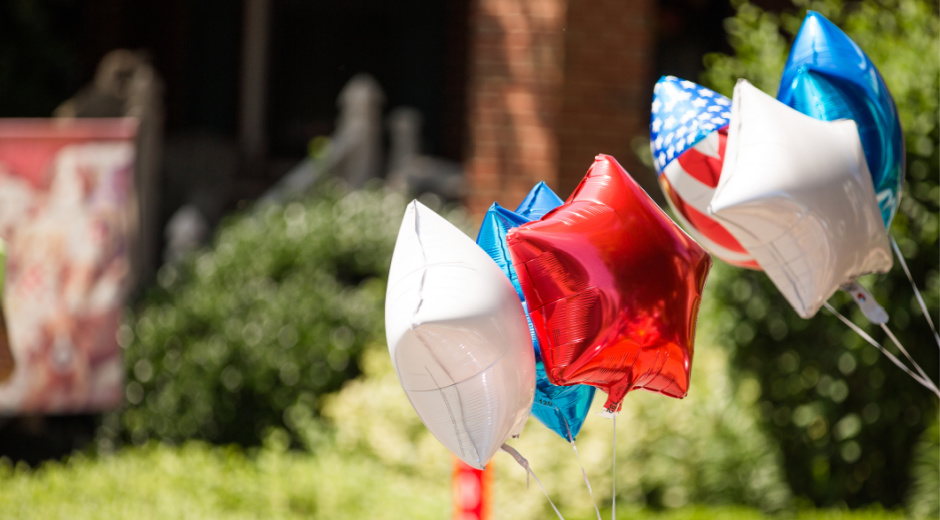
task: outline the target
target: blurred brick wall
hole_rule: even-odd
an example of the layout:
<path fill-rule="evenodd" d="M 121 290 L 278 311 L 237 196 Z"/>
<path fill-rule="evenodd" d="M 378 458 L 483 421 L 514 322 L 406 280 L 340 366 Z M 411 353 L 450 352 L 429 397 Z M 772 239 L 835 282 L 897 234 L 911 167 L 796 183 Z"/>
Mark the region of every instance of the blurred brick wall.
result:
<path fill-rule="evenodd" d="M 470 193 L 466 203 L 473 214 L 480 215 L 494 200 L 513 208 L 536 182 L 543 180 L 555 187 L 559 154 L 557 129 L 560 119 L 563 66 L 563 32 L 566 2 L 562 0 L 478 0 L 471 7 L 470 65 L 468 101 L 469 107 L 469 139 L 466 161 Z"/>
<path fill-rule="evenodd" d="M 536 182 L 545 181 L 565 199 L 587 170 L 597 153 L 612 154 L 652 192 L 653 177 L 635 158 L 630 142 L 636 135 L 646 135 L 653 77 L 655 0 L 476 0 L 471 8 L 467 167 L 470 190 L 466 203 L 470 211 L 479 217 L 494 200 L 513 209 Z"/>

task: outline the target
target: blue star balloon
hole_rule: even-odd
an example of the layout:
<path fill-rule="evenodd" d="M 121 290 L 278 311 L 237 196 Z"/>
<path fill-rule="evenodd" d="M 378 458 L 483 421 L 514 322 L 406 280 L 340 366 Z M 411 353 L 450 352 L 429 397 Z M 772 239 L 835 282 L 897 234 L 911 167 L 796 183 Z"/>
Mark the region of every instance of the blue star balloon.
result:
<path fill-rule="evenodd" d="M 541 218 L 550 211 L 561 205 L 564 201 L 557 196 L 544 182 L 539 182 L 527 195 L 514 212 L 528 220 L 537 220 Z"/>
<path fill-rule="evenodd" d="M 574 440 L 580 430 L 594 396 L 595 388 L 587 385 L 555 386 L 549 382 L 540 353 L 539 344 L 532 322 L 528 315 L 528 308 L 506 244 L 506 235 L 510 229 L 529 221 L 539 219 L 554 208 L 559 206 L 564 202 L 541 181 L 531 191 L 514 213 L 494 203 L 487 212 L 477 238 L 477 243 L 499 266 L 513 284 L 525 310 L 536 359 L 536 386 L 532 414 L 547 427 L 567 440 Z"/>
<path fill-rule="evenodd" d="M 818 13 L 809 11 L 791 49 L 781 80 L 777 99 L 797 110 L 816 119 L 830 121 L 841 119 L 850 119 L 856 122 L 885 226 L 889 227 L 898 206 L 904 173 L 904 147 L 902 131 L 895 103 L 880 74 L 862 49 L 835 25 Z"/>

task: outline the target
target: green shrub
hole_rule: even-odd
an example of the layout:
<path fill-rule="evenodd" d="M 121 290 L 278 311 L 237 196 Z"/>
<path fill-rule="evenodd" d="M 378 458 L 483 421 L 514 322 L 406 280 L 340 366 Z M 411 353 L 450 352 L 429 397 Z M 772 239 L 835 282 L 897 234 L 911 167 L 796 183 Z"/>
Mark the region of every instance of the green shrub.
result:
<path fill-rule="evenodd" d="M 125 449 L 110 457 L 75 456 L 63 463 L 47 463 L 37 470 L 0 460 L 0 517 L 12 520 L 156 520 L 184 518 L 188 520 L 237 520 L 248 519 L 285 520 L 318 519 L 341 520 L 440 520 L 451 515 L 449 466 L 428 468 L 418 474 L 395 470 L 372 458 L 324 449 L 315 454 L 284 450 L 286 439 L 271 435 L 263 448 L 247 451 L 232 447 L 216 447 L 192 441 L 178 447 L 155 443 Z M 775 518 L 744 507 L 691 506 L 662 512 L 618 503 L 618 517 L 639 520 L 768 520 Z M 902 520 L 904 516 L 875 509 L 867 511 L 809 510 L 794 515 L 792 520 Z M 495 503 L 491 511 L 493 520 L 516 519 L 514 510 Z M 569 520 L 592 520 L 593 509 L 566 516 Z M 529 490 L 520 489 L 520 494 L 536 496 L 545 502 L 536 486 Z M 504 484 L 501 477 L 492 483 L 498 488 Z M 552 513 L 538 518 L 554 518 Z"/>
<path fill-rule="evenodd" d="M 624 508 L 680 509 L 694 503 L 715 506 L 736 504 L 771 511 L 789 507 L 789 491 L 782 477 L 780 451 L 757 427 L 758 412 L 754 404 L 759 388 L 755 380 L 735 389 L 725 350 L 716 347 L 707 320 L 703 320 L 696 351 L 689 396 L 681 401 L 639 390 L 628 395 L 617 421 L 617 503 Z M 426 430 L 402 390 L 385 347 L 377 345 L 363 353 L 363 375 L 324 399 L 323 416 L 335 433 L 335 450 L 351 455 L 372 457 L 407 475 L 446 475 L 453 456 Z M 569 444 L 531 417 L 519 439 L 509 441 L 528 461 L 566 518 L 588 518 L 593 509 L 576 456 Z M 579 454 L 601 509 L 611 501 L 611 421 L 599 416 L 605 396 L 599 394 L 576 441 Z M 498 484 L 494 485 L 494 507 L 507 517 L 521 520 L 553 517 L 554 513 L 535 483 L 527 490 L 525 473 L 507 454 L 499 453 L 493 459 Z M 446 487 L 440 480 L 435 486 Z"/>
<path fill-rule="evenodd" d="M 318 196 L 306 201 L 262 207 L 232 217 L 222 225 L 212 246 L 180 265 L 163 267 L 158 275 L 159 284 L 127 319 L 119 334 L 127 365 L 126 409 L 106 419 L 101 431 L 103 447 L 122 437 L 140 445 L 150 439 L 172 441 L 196 438 L 218 443 L 257 444 L 267 428 L 284 427 L 296 442 L 298 433 L 318 412 L 320 395 L 334 390 L 358 372 L 358 356 L 366 344 L 384 337 L 384 292 L 389 262 L 406 202 L 399 194 L 373 189 L 345 193 L 335 187 L 321 186 Z"/>
<path fill-rule="evenodd" d="M 284 450 L 282 441 L 276 440 L 263 449 L 247 453 L 238 447 L 215 447 L 193 441 L 177 447 L 154 443 L 123 450 L 113 456 L 94 458 L 77 456 L 65 463 L 48 463 L 37 470 L 0 464 L 0 516 L 7 519 L 78 520 L 136 519 L 310 519 L 444 519 L 449 511 L 449 487 L 437 487 L 427 478 L 395 474 L 372 460 L 360 457 L 340 457 L 327 450 L 315 457 L 305 453 Z"/>
<path fill-rule="evenodd" d="M 754 377 L 759 381 L 762 424 L 783 449 L 787 479 L 795 493 L 820 505 L 881 503 L 889 507 L 900 504 L 910 483 L 911 448 L 937 410 L 935 398 L 824 310 L 811 320 L 801 320 L 763 274 L 717 265 L 709 281 L 721 311 L 717 318 L 725 344 L 733 348 L 733 363 L 741 378 Z M 705 83 L 729 96 L 736 79 L 741 76 L 774 95 L 789 44 L 801 24 L 805 8 L 819 11 L 845 30 L 864 49 L 879 68 L 897 103 L 906 137 L 907 174 L 899 212 L 890 231 L 896 239 L 933 313 L 940 305 L 937 258 L 940 161 L 938 115 L 940 68 L 937 2 L 924 0 L 867 0 L 859 2 L 793 0 L 799 10 L 774 15 L 744 1 L 735 1 L 737 14 L 725 23 L 735 56 L 707 55 Z M 903 271 L 897 265 L 889 274 L 861 279 L 891 315 L 890 328 L 936 382 L 938 378 L 938 351 Z M 830 301 L 858 324 L 866 323 L 859 310 L 840 293 Z M 873 326 L 867 327 L 877 340 L 885 336 Z"/>
<path fill-rule="evenodd" d="M 907 497 L 906 504 L 907 509 L 914 518 L 940 518 L 940 419 L 935 415 L 930 426 L 923 434 L 915 447 L 914 452 L 912 472 L 912 483 Z"/>

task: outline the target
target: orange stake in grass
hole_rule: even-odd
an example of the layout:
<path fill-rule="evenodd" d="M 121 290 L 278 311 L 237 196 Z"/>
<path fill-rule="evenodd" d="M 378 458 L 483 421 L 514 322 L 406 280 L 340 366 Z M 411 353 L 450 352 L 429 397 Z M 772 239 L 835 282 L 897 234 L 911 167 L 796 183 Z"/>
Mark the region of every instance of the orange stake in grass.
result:
<path fill-rule="evenodd" d="M 493 461 L 488 464 L 486 470 L 480 470 L 472 467 L 455 457 L 452 483 L 454 510 L 454 520 L 484 520 L 488 518 L 489 500 L 489 483 L 493 471 L 492 467 Z"/>

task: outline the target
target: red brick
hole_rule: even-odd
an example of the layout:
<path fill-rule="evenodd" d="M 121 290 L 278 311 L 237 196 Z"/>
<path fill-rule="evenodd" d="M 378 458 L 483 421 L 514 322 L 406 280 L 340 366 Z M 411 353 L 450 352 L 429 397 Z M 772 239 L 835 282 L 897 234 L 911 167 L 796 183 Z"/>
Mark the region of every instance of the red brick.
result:
<path fill-rule="evenodd" d="M 471 192 L 466 201 L 471 212 L 483 212 L 494 199 L 513 207 L 536 181 L 545 181 L 565 195 L 578 183 L 597 152 L 612 153 L 626 167 L 639 167 L 630 145 L 635 136 L 645 134 L 648 120 L 652 70 L 654 0 L 478 0 L 471 26 L 469 120 L 467 170 Z"/>

